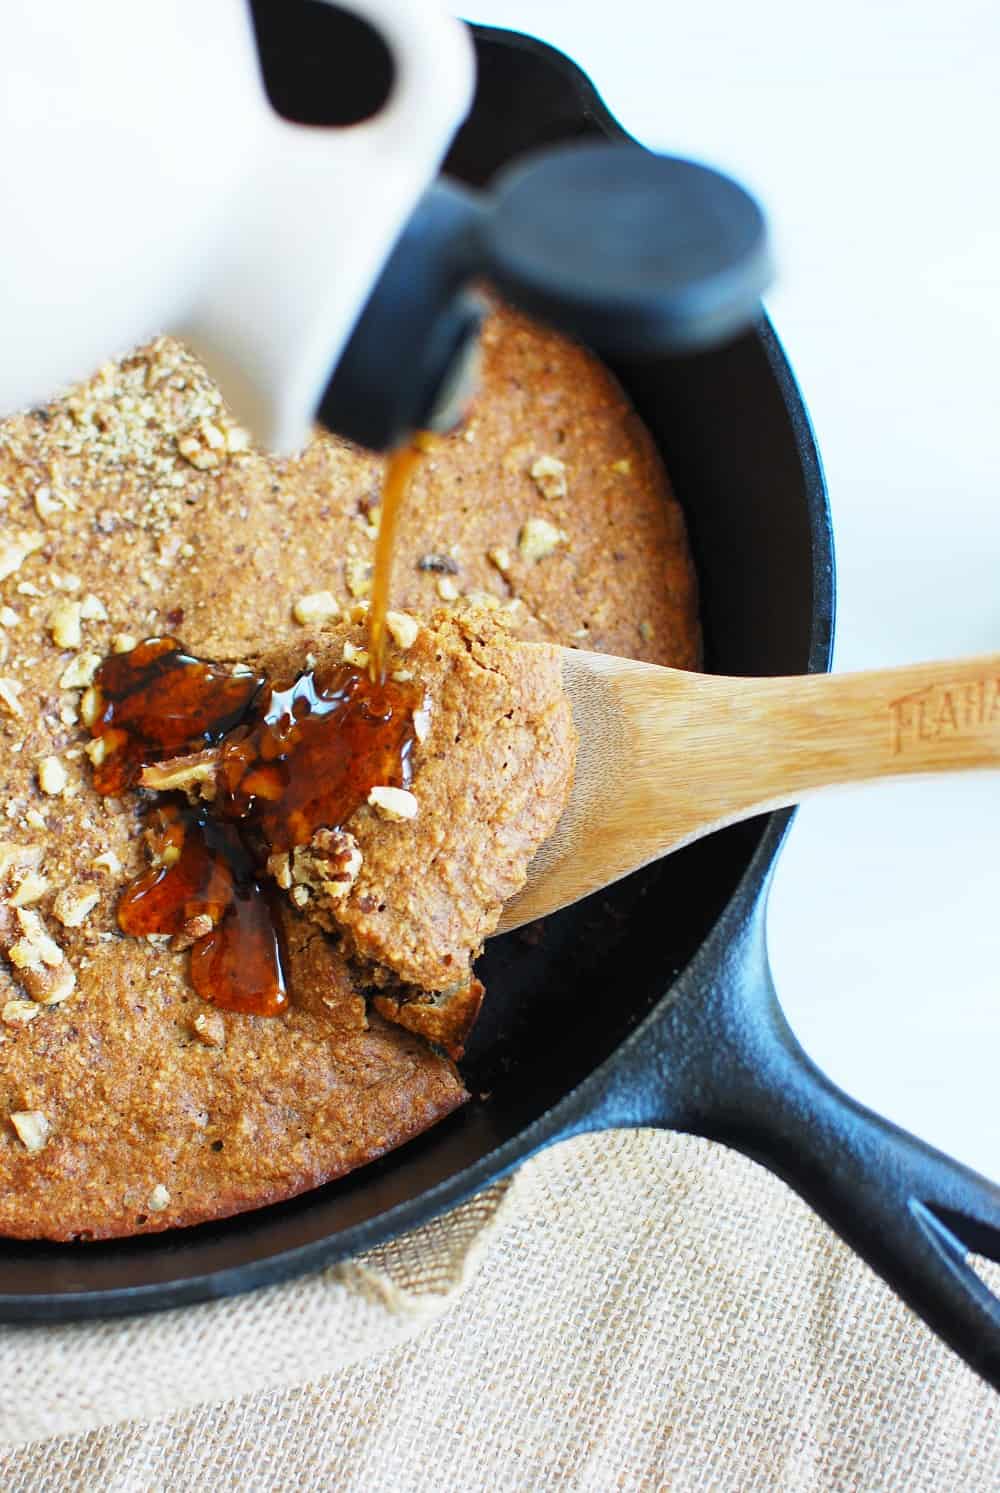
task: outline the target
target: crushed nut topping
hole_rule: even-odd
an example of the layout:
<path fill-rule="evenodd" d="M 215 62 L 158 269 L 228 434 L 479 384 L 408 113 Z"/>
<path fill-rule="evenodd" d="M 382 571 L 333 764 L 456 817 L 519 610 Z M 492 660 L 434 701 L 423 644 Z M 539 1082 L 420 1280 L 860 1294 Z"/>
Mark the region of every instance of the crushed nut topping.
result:
<path fill-rule="evenodd" d="M 282 890 L 288 890 L 292 885 L 292 880 L 290 864 L 290 856 L 288 852 L 279 852 L 270 854 L 266 863 L 266 872 Z"/>
<path fill-rule="evenodd" d="M 474 590 L 467 593 L 463 599 L 468 606 L 482 608 L 486 610 L 498 610 L 501 605 L 501 599 L 491 592 L 479 590 Z"/>
<path fill-rule="evenodd" d="M 19 877 L 15 877 L 15 889 L 8 899 L 9 905 L 16 908 L 29 906 L 38 901 L 49 889 L 50 884 L 47 878 L 34 869 L 27 869 Z"/>
<path fill-rule="evenodd" d="M 212 918 L 207 914 L 199 914 L 187 919 L 181 930 L 170 937 L 169 946 L 173 952 L 183 951 L 191 947 L 199 940 L 212 932 L 214 925 Z"/>
<path fill-rule="evenodd" d="M 31 1000 L 19 999 L 11 999 L 4 1003 L 0 1016 L 4 1024 L 13 1028 L 20 1028 L 27 1025 L 41 1014 L 42 1007 Z"/>
<path fill-rule="evenodd" d="M 226 1034 L 225 1021 L 221 1013 L 215 1010 L 201 1012 L 195 1016 L 192 1025 L 195 1036 L 206 1046 L 217 1049 L 225 1046 Z"/>
<path fill-rule="evenodd" d="M 39 966 L 58 967 L 64 962 L 63 952 L 48 933 L 40 915 L 29 909 L 19 908 L 17 912 L 17 920 L 23 936 L 11 946 L 8 952 L 9 960 L 18 968 L 35 968 Z"/>
<path fill-rule="evenodd" d="M 81 650 L 69 664 L 60 678 L 60 687 L 64 689 L 85 688 L 92 684 L 94 675 L 101 661 L 97 654 Z"/>
<path fill-rule="evenodd" d="M 386 615 L 386 626 L 390 635 L 401 650 L 405 651 L 412 647 L 419 633 L 420 626 L 417 620 L 409 614 L 404 612 L 389 610 Z"/>
<path fill-rule="evenodd" d="M 429 706 L 425 705 L 413 711 L 412 718 L 416 740 L 421 744 L 426 741 L 430 733 L 431 725 L 431 712 Z"/>
<path fill-rule="evenodd" d="M 300 889 L 316 891 L 328 900 L 340 900 L 347 896 L 357 878 L 363 862 L 362 853 L 353 835 L 342 829 L 321 829 L 316 832 L 307 846 L 295 848 L 291 857 L 288 883 L 276 877 L 278 884 L 286 887 L 294 882 L 291 898 L 301 905 L 295 894 Z"/>
<path fill-rule="evenodd" d="M 23 531 L 0 538 L 0 582 L 16 572 L 27 557 L 41 548 L 47 540 L 44 533 Z"/>
<path fill-rule="evenodd" d="M 101 713 L 103 706 L 103 700 L 100 692 L 95 686 L 91 685 L 84 692 L 80 701 L 80 718 L 84 725 L 90 728 L 95 724 Z"/>
<path fill-rule="evenodd" d="M 294 605 L 293 614 L 294 620 L 303 625 L 321 625 L 340 616 L 340 606 L 330 590 L 324 590 L 302 596 Z"/>
<path fill-rule="evenodd" d="M 23 718 L 24 714 L 23 706 L 20 700 L 20 694 L 23 687 L 19 681 L 9 678 L 0 678 L 0 703 L 11 717 Z"/>
<path fill-rule="evenodd" d="M 81 619 L 81 603 L 73 600 L 65 600 L 58 603 L 52 610 L 49 616 L 49 626 L 52 638 L 57 647 L 67 649 L 78 649 L 82 642 Z"/>
<path fill-rule="evenodd" d="M 201 419 L 193 429 L 177 439 L 177 450 L 196 470 L 208 470 L 219 467 L 231 451 L 246 449 L 249 442 L 245 432 L 241 431 L 239 435 L 227 438 L 227 432 L 213 421 L 206 417 Z"/>
<path fill-rule="evenodd" d="M 536 460 L 530 469 L 530 474 L 536 485 L 545 497 L 552 500 L 565 497 L 567 493 L 566 467 L 564 462 L 552 456 L 544 455 Z"/>
<path fill-rule="evenodd" d="M 42 1111 L 35 1110 L 10 1113 L 10 1121 L 20 1140 L 29 1153 L 35 1154 L 43 1150 L 48 1142 L 52 1131 L 51 1123 Z"/>
<path fill-rule="evenodd" d="M 62 514 L 64 510 L 64 505 L 58 498 L 54 497 L 49 486 L 43 484 L 36 489 L 33 495 L 33 503 L 39 517 L 45 522 Z"/>
<path fill-rule="evenodd" d="M 529 518 L 523 526 L 518 538 L 518 546 L 525 559 L 529 561 L 537 561 L 550 555 L 558 545 L 565 543 L 568 536 L 544 518 Z"/>
<path fill-rule="evenodd" d="M 144 767 L 139 777 L 140 786 L 162 792 L 179 790 L 185 792 L 193 801 L 199 798 L 210 799 L 214 798 L 219 756 L 217 749 L 208 748 L 203 751 L 173 758 Z"/>
<path fill-rule="evenodd" d="M 373 567 L 371 563 L 354 556 L 349 556 L 345 562 L 345 577 L 347 588 L 353 598 L 361 598 L 369 595 L 372 589 L 373 579 Z"/>
<path fill-rule="evenodd" d="M 64 792 L 69 780 L 65 767 L 59 757 L 55 755 L 50 755 L 40 760 L 38 767 L 38 783 L 41 790 L 46 794 L 52 796 L 59 796 Z"/>
<path fill-rule="evenodd" d="M 346 640 L 343 645 L 342 655 L 343 661 L 361 669 L 367 668 L 370 658 L 368 650 L 355 645 Z"/>
<path fill-rule="evenodd" d="M 57 920 L 66 928 L 76 928 L 82 925 L 100 900 L 100 891 L 95 891 L 63 888 L 54 899 L 52 911 Z"/>
<path fill-rule="evenodd" d="M 87 594 L 80 604 L 80 615 L 83 621 L 106 621 L 108 617 L 107 611 L 104 605 L 95 594 Z"/>
<path fill-rule="evenodd" d="M 419 806 L 415 795 L 407 790 L 381 785 L 372 788 L 368 795 L 368 803 L 383 819 L 393 822 L 412 821 L 417 815 Z"/>

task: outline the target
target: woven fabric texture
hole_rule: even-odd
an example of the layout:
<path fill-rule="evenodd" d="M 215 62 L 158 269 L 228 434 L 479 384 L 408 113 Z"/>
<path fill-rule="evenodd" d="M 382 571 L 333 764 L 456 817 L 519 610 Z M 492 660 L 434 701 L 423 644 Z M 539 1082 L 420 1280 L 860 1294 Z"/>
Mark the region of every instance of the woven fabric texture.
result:
<path fill-rule="evenodd" d="M 4 1331 L 0 1341 L 1 1433 L 10 1445 L 0 1450 L 0 1486 L 8 1493 L 55 1493 L 99 1486 L 108 1493 L 335 1488 L 339 1490 L 550 1489 L 900 1490 L 1000 1490 L 1000 1418 L 995 1397 L 781 1184 L 745 1159 L 697 1139 L 641 1131 L 577 1138 L 541 1155 L 505 1183 L 446 1218 L 357 1261 L 252 1297 L 130 1322 Z"/>

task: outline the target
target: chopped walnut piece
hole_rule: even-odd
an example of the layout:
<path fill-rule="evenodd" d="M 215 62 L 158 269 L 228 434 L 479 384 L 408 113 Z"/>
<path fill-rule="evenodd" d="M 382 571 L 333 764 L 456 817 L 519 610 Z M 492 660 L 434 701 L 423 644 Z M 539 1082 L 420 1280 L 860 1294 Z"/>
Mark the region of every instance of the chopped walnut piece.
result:
<path fill-rule="evenodd" d="M 27 1025 L 41 1014 L 42 1007 L 30 1000 L 20 999 L 11 999 L 4 1003 L 0 1016 L 4 1024 L 13 1028 L 19 1028 Z"/>
<path fill-rule="evenodd" d="M 419 806 L 416 797 L 407 790 L 380 785 L 372 787 L 369 792 L 367 802 L 382 818 L 392 822 L 403 822 L 413 820 L 417 815 Z"/>
<path fill-rule="evenodd" d="M 0 902 L 0 945 L 32 1000 L 42 1005 L 56 1004 L 68 998 L 76 987 L 75 975 L 59 947 L 49 935 L 40 916 L 29 909 L 11 909 L 7 902 Z"/>
<path fill-rule="evenodd" d="M 399 648 L 405 651 L 412 647 L 419 633 L 419 622 L 408 613 L 390 610 L 386 615 L 386 626 L 389 633 Z"/>
<path fill-rule="evenodd" d="M 9 905 L 16 908 L 28 906 L 38 901 L 48 890 L 50 885 L 46 877 L 33 869 L 27 869 L 17 880 L 15 889 L 8 899 Z"/>
<path fill-rule="evenodd" d="M 342 653 L 343 661 L 359 668 L 367 668 L 370 658 L 368 650 L 357 646 L 348 641 L 344 641 Z"/>
<path fill-rule="evenodd" d="M 464 596 L 463 601 L 467 606 L 480 608 L 491 611 L 499 609 L 502 601 L 494 593 L 480 590 L 474 590 L 469 592 Z"/>
<path fill-rule="evenodd" d="M 33 495 L 33 502 L 38 516 L 44 521 L 59 516 L 64 510 L 64 505 L 59 500 L 53 496 L 51 489 L 48 485 L 43 484 L 36 489 Z"/>
<path fill-rule="evenodd" d="M 52 911 L 57 920 L 66 928 L 76 928 L 81 926 L 100 900 L 100 892 L 69 888 L 63 888 L 54 899 Z"/>
<path fill-rule="evenodd" d="M 97 596 L 91 593 L 86 595 L 80 604 L 80 618 L 85 621 L 106 621 L 108 617 L 107 611 L 104 605 Z"/>
<path fill-rule="evenodd" d="M 291 899 L 295 906 L 300 909 L 304 908 L 308 903 L 310 899 L 310 892 L 309 888 L 303 885 L 297 885 L 292 887 L 290 894 Z"/>
<path fill-rule="evenodd" d="M 290 857 L 288 852 L 276 852 L 269 856 L 266 863 L 267 874 L 271 876 L 279 887 L 284 890 L 288 890 L 292 885 L 292 878 L 290 864 Z"/>
<path fill-rule="evenodd" d="M 221 465 L 227 450 L 227 440 L 225 432 L 211 420 L 203 418 L 198 423 L 195 428 L 177 439 L 177 451 L 193 466 L 199 470 L 210 470 Z"/>
<path fill-rule="evenodd" d="M 105 871 L 110 875 L 117 875 L 122 869 L 122 863 L 115 852 L 109 850 L 102 853 L 93 858 L 91 865 L 93 869 Z"/>
<path fill-rule="evenodd" d="M 522 527 L 518 539 L 518 547 L 526 560 L 537 561 L 551 554 L 557 546 L 566 542 L 566 535 L 547 520 L 542 518 L 529 518 Z"/>
<path fill-rule="evenodd" d="M 304 595 L 293 605 L 293 618 L 302 625 L 321 625 L 340 616 L 340 605 L 329 589 Z"/>
<path fill-rule="evenodd" d="M 52 1129 L 51 1123 L 43 1112 L 35 1110 L 10 1113 L 9 1119 L 23 1145 L 32 1155 L 44 1149 L 50 1137 Z"/>
<path fill-rule="evenodd" d="M 126 633 L 118 633 L 112 637 L 111 643 L 112 651 L 116 653 L 123 653 L 132 651 L 136 647 L 137 640 L 134 635 Z"/>
<path fill-rule="evenodd" d="M 0 704 L 12 717 L 23 718 L 24 710 L 20 698 L 20 694 L 23 686 L 19 681 L 9 678 L 0 678 Z"/>
<path fill-rule="evenodd" d="M 93 766 L 97 767 L 103 764 L 109 754 L 109 745 L 106 737 L 97 737 L 84 746 L 85 753 Z"/>
<path fill-rule="evenodd" d="M 545 498 L 554 499 L 565 497 L 567 493 L 566 467 L 564 462 L 552 456 L 544 455 L 536 460 L 530 469 L 530 475 Z"/>
<path fill-rule="evenodd" d="M 169 1191 L 163 1184 L 158 1184 L 153 1188 L 146 1205 L 150 1212 L 157 1213 L 164 1211 L 169 1205 L 171 1198 Z"/>
<path fill-rule="evenodd" d="M 193 1020 L 192 1026 L 195 1036 L 205 1045 L 212 1048 L 220 1048 L 225 1045 L 226 1035 L 225 1020 L 219 1011 L 213 1010 L 199 1013 Z"/>
<path fill-rule="evenodd" d="M 55 755 L 50 755 L 40 760 L 38 767 L 38 783 L 41 790 L 49 796 L 58 796 L 63 793 L 69 780 L 65 767 L 59 757 Z"/>
<path fill-rule="evenodd" d="M 24 846 L 8 842 L 0 842 L 0 890 L 7 878 L 39 867 L 44 856 L 43 848 L 36 846 Z"/>
<path fill-rule="evenodd" d="M 92 684 L 94 675 L 101 661 L 97 654 L 81 650 L 71 661 L 60 678 L 60 687 L 64 689 L 80 688 L 84 689 Z"/>
<path fill-rule="evenodd" d="M 82 642 L 81 619 L 81 603 L 73 600 L 62 600 L 54 607 L 49 616 L 48 623 L 53 641 L 58 648 L 73 649 L 79 648 Z"/>
<path fill-rule="evenodd" d="M 191 947 L 202 938 L 212 932 L 214 926 L 213 919 L 207 914 L 197 914 L 186 921 L 180 931 L 171 936 L 169 946 L 172 951 L 183 951 Z"/>
<path fill-rule="evenodd" d="M 92 685 L 84 691 L 80 701 L 80 718 L 85 726 L 89 728 L 95 724 L 99 717 L 103 708 L 103 698 L 99 689 Z"/>
<path fill-rule="evenodd" d="M 182 790 L 194 801 L 199 797 L 210 799 L 214 797 L 219 754 L 217 749 L 208 748 L 203 751 L 174 758 L 144 767 L 138 779 L 140 786 L 162 792 Z"/>
<path fill-rule="evenodd" d="M 303 905 L 295 895 L 298 890 L 315 891 L 325 902 L 342 900 L 350 891 L 360 871 L 363 859 L 361 851 L 353 835 L 341 829 L 322 828 L 316 831 L 308 845 L 294 848 L 287 869 L 290 878 L 287 883 L 279 877 L 274 878 L 286 889 L 293 883 L 291 895 L 297 905 Z M 272 857 L 268 864 L 268 870 L 279 857 Z"/>
<path fill-rule="evenodd" d="M 429 705 L 425 704 L 413 711 L 412 716 L 414 731 L 417 741 L 422 744 L 429 737 L 431 725 L 431 713 Z"/>
<path fill-rule="evenodd" d="M 459 596 L 459 590 L 455 582 L 448 576 L 443 576 L 438 579 L 436 587 L 439 598 L 444 601 L 449 602 L 457 600 Z"/>
<path fill-rule="evenodd" d="M 347 588 L 353 598 L 361 598 L 369 595 L 372 588 L 372 576 L 373 568 L 371 563 L 355 556 L 349 556 L 345 562 L 345 577 Z"/>
<path fill-rule="evenodd" d="M 48 933 L 40 915 L 32 910 L 21 908 L 16 910 L 16 920 L 23 936 L 8 950 L 8 956 L 12 964 L 19 968 L 31 968 L 40 964 L 49 967 L 59 967 L 64 961 L 63 952 Z"/>
<path fill-rule="evenodd" d="M 22 531 L 18 533 L 0 537 L 0 581 L 15 573 L 27 557 L 42 547 L 46 541 L 45 533 Z"/>

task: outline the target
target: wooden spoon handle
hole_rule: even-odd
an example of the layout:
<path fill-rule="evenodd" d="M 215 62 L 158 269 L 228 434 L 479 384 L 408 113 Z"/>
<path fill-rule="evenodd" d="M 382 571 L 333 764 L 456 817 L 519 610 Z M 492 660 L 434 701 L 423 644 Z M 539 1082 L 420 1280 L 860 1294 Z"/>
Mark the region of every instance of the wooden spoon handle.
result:
<path fill-rule="evenodd" d="M 825 788 L 893 776 L 1000 766 L 1000 654 L 853 674 L 757 679 L 693 676 L 675 691 L 666 680 L 655 716 L 665 754 L 675 758 L 682 751 L 683 778 L 694 824 L 724 824 L 762 810 L 789 805 Z"/>

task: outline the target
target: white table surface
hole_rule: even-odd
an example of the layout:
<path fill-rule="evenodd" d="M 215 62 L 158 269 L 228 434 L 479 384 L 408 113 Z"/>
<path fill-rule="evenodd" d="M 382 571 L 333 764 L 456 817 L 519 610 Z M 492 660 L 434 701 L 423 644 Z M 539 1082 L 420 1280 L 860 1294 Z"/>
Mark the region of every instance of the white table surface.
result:
<path fill-rule="evenodd" d="M 1000 9 L 995 0 L 848 0 L 822 7 L 797 0 L 702 0 L 696 7 L 644 0 L 485 0 L 464 9 L 467 18 L 531 32 L 564 49 L 586 69 L 623 125 L 652 147 L 697 156 L 731 171 L 758 193 L 772 217 L 781 277 L 767 304 L 811 410 L 829 484 L 840 572 L 836 667 L 845 670 L 1000 649 Z M 782 1003 L 801 1041 L 831 1077 L 859 1099 L 995 1178 L 1000 1178 L 1000 773 L 854 789 L 802 808 L 779 866 L 769 922 L 771 955 Z"/>

